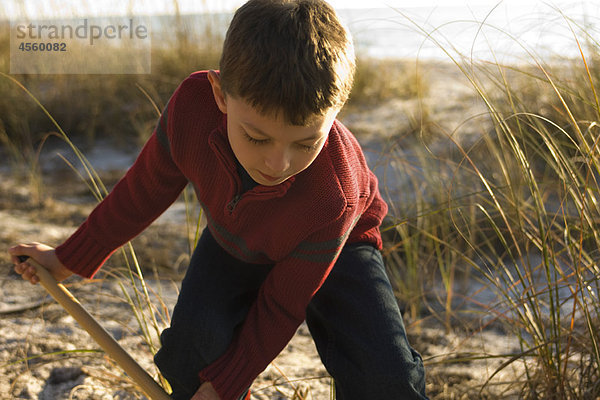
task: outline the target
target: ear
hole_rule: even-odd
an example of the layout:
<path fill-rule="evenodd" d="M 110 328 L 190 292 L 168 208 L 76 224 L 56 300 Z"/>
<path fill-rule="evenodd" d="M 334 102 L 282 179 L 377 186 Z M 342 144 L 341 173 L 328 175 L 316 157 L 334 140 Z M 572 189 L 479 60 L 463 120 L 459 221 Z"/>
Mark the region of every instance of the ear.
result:
<path fill-rule="evenodd" d="M 218 107 L 222 113 L 227 114 L 227 109 L 226 98 L 221 88 L 220 77 L 218 73 L 213 70 L 208 71 L 208 78 L 212 88 L 213 95 Z"/>

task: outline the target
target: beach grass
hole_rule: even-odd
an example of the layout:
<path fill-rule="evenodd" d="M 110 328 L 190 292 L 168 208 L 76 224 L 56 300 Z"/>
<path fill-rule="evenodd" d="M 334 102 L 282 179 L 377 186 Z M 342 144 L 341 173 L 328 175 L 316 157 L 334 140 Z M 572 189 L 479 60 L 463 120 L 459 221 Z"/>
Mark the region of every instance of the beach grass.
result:
<path fill-rule="evenodd" d="M 465 144 L 454 139 L 452 131 L 446 138 L 461 156 L 446 160 L 452 167 L 449 178 L 447 168 L 441 168 L 437 154 L 416 158 L 411 168 L 403 168 L 407 187 L 427 187 L 416 195 L 410 209 L 401 210 L 386 232 L 393 240 L 387 251 L 399 296 L 410 310 L 410 319 L 418 323 L 424 314 L 441 321 L 448 331 L 464 325 L 476 330 L 499 324 L 507 333 L 518 339 L 519 351 L 503 356 L 504 360 L 490 376 L 484 386 L 508 384 L 511 388 L 502 395 L 531 399 L 594 399 L 600 395 L 600 317 L 598 256 L 600 211 L 598 204 L 600 161 L 598 126 L 600 118 L 599 97 L 600 79 L 597 61 L 600 49 L 591 32 L 564 15 L 562 22 L 572 28 L 573 43 L 580 51 L 580 57 L 542 59 L 530 50 L 528 63 L 505 65 L 497 61 L 480 61 L 445 48 L 453 65 L 464 77 L 487 110 L 483 117 L 491 120 L 493 128 L 483 132 L 477 141 Z M 516 365 L 522 373 L 509 382 L 499 382 L 499 373 Z M 482 303 L 480 287 L 496 295 Z M 495 354 L 481 354 L 476 356 L 494 358 Z"/>

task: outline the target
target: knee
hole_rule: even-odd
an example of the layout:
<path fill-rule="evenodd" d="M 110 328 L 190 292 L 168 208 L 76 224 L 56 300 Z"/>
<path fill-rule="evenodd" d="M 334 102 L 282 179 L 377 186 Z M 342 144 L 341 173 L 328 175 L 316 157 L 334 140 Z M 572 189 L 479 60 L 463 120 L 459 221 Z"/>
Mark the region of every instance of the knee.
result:
<path fill-rule="evenodd" d="M 402 355 L 397 356 L 392 360 L 391 360 L 381 369 L 383 376 L 393 377 L 398 380 L 418 383 L 422 382 L 424 384 L 425 371 L 423 361 L 419 353 L 411 348 L 406 349 L 402 349 Z"/>
<path fill-rule="evenodd" d="M 395 388 L 396 393 L 402 393 L 402 396 L 395 398 L 420 399 L 425 398 L 425 370 L 421 356 L 415 351 L 411 349 L 412 357 L 406 357 L 398 361 L 392 370 L 388 368 L 382 375 L 381 380 L 376 386 L 383 387 Z M 378 377 L 373 380 L 377 381 Z"/>
<path fill-rule="evenodd" d="M 175 394 L 174 398 L 189 399 L 195 392 L 201 383 L 198 373 L 219 357 L 226 349 L 232 337 L 232 333 L 220 328 L 213 327 L 209 329 L 182 324 L 177 324 L 164 330 L 161 335 L 161 347 L 154 357 L 154 361 L 163 375 L 169 382 Z"/>
<path fill-rule="evenodd" d="M 176 324 L 164 330 L 161 335 L 161 351 L 187 356 L 199 357 L 208 363 L 212 362 L 222 354 L 228 347 L 233 337 L 233 331 L 225 324 L 220 324 L 215 322 L 209 323 L 208 322 L 200 326 L 192 324 Z"/>

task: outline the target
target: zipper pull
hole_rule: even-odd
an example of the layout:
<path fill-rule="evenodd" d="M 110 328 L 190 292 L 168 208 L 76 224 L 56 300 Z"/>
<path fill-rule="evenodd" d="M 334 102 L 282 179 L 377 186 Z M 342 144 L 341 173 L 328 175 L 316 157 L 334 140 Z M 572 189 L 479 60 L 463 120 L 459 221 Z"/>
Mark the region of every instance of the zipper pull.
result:
<path fill-rule="evenodd" d="M 227 205 L 227 209 L 231 215 L 233 213 L 235 209 L 241 198 L 241 195 L 236 195 Z"/>

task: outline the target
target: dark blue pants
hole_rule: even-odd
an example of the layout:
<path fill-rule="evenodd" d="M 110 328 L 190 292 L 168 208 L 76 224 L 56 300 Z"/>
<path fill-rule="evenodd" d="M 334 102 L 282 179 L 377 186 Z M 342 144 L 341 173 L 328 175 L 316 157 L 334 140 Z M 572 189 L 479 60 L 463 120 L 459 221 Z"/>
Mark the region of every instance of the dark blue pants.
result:
<path fill-rule="evenodd" d="M 306 321 L 324 365 L 335 380 L 336 396 L 338 400 L 376 400 L 425 399 L 425 375 L 421 357 L 409 345 L 400 311 L 384 268 L 381 253 L 368 243 L 346 244 L 328 278 L 308 306 Z M 272 266 L 243 263 L 222 249 L 206 228 L 197 246 L 184 279 L 179 297 L 172 316 L 171 326 L 161 334 L 162 347 L 155 357 L 155 362 L 174 390 L 173 398 L 178 400 L 189 399 L 199 386 L 198 372 L 224 353 L 237 330 L 243 322 L 249 309 Z"/>

